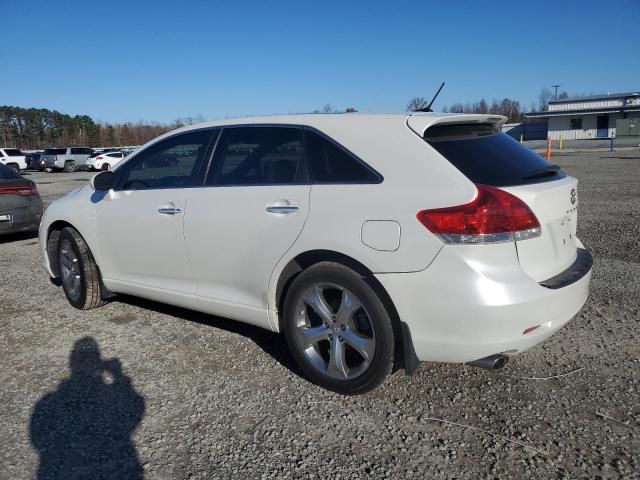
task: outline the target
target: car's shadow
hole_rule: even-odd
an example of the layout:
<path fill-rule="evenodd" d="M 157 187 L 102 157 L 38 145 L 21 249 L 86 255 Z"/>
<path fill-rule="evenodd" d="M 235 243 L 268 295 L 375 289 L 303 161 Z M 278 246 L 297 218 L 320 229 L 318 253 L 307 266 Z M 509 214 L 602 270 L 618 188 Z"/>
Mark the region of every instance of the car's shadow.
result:
<path fill-rule="evenodd" d="M 139 307 L 159 313 L 176 317 L 180 319 L 218 328 L 232 333 L 241 335 L 251 340 L 266 353 L 283 366 L 298 376 L 304 377 L 291 356 L 283 336 L 259 327 L 233 320 L 161 303 L 127 295 L 119 295 L 111 301 Z"/>
<path fill-rule="evenodd" d="M 9 243 L 34 239 L 38 239 L 38 231 L 32 232 L 26 232 L 12 233 L 0 236 L 0 244 Z"/>

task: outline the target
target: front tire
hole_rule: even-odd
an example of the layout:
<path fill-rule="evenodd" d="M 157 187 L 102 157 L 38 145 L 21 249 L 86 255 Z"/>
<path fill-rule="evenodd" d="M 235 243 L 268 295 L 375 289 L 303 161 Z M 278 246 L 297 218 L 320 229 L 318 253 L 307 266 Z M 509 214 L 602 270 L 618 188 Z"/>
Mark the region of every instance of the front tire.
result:
<path fill-rule="evenodd" d="M 18 174 L 20 174 L 20 169 L 18 165 L 18 164 L 13 163 L 11 164 L 7 164 L 7 167 L 13 171 Z"/>
<path fill-rule="evenodd" d="M 313 382 L 327 389 L 343 394 L 361 394 L 373 389 L 382 383 L 392 370 L 394 354 L 394 339 L 390 316 L 377 294 L 362 276 L 350 268 L 334 262 L 321 262 L 310 267 L 295 278 L 286 296 L 284 309 L 283 328 L 286 340 L 293 357 L 305 375 Z"/>
<path fill-rule="evenodd" d="M 102 288 L 98 268 L 86 242 L 74 228 L 66 227 L 60 234 L 58 246 L 58 258 L 60 275 L 64 292 L 70 304 L 77 309 L 86 310 L 101 306 L 106 303 L 102 298 Z"/>
<path fill-rule="evenodd" d="M 64 165 L 64 172 L 68 173 L 72 173 L 76 171 L 76 165 L 74 161 L 66 161 Z"/>

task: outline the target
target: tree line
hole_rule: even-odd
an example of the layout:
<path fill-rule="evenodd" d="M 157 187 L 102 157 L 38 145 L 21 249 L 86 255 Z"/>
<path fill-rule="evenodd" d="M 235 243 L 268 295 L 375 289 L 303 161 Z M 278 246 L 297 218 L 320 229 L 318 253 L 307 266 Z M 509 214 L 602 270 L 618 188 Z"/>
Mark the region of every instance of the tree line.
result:
<path fill-rule="evenodd" d="M 140 145 L 168 131 L 183 126 L 205 121 L 202 115 L 180 118 L 171 123 L 147 122 L 142 121 L 121 123 L 97 122 L 87 115 L 79 115 L 71 116 L 54 110 L 8 106 L 0 106 L 0 146 L 21 148 L 26 150 L 53 147 L 79 146 L 102 147 L 133 145 Z M 478 101 L 445 105 L 442 111 L 453 113 L 479 113 L 505 115 L 510 123 L 524 122 L 525 112 L 519 101 L 508 98 L 488 102 L 483 98 Z M 530 110 L 547 111 L 549 102 L 556 97 L 548 88 L 543 88 L 539 95 L 537 104 L 532 102 Z M 408 111 L 417 111 L 428 107 L 429 101 L 423 97 L 413 97 L 406 107 Z M 322 106 L 322 112 L 339 112 L 329 104 Z M 558 99 L 568 98 L 567 91 L 558 92 Z M 356 112 L 356 108 L 348 107 L 345 112 Z"/>
<path fill-rule="evenodd" d="M 170 130 L 186 125 L 205 121 L 202 116 L 180 118 L 170 124 L 154 122 L 131 122 L 119 123 L 97 122 L 87 115 L 79 115 L 71 116 L 54 110 L 8 106 L 0 106 L 0 145 L 7 147 L 14 147 L 27 150 L 54 147 L 78 146 L 103 147 L 133 145 L 140 145 Z"/>
<path fill-rule="evenodd" d="M 490 103 L 483 98 L 478 101 L 465 103 L 455 103 L 449 106 L 445 105 L 441 111 L 445 113 L 469 113 L 492 114 L 503 115 L 507 117 L 509 122 L 522 122 L 524 119 L 524 113 L 521 108 L 519 101 L 507 98 L 499 101 L 494 100 Z M 430 102 L 424 97 L 416 97 L 411 99 L 407 106 L 407 111 L 417 111 L 425 109 Z"/>
<path fill-rule="evenodd" d="M 525 121 L 525 111 L 518 100 L 507 98 L 500 100 L 494 100 L 490 103 L 483 98 L 478 101 L 464 103 L 455 103 L 449 106 L 445 105 L 441 112 L 448 113 L 467 113 L 494 114 L 506 116 L 509 123 L 517 123 Z M 541 91 L 538 97 L 538 102 L 532 102 L 528 111 L 547 111 L 549 102 L 556 99 L 555 94 L 549 89 L 545 87 Z M 429 101 L 423 97 L 414 97 L 408 103 L 406 109 L 409 111 L 418 111 L 428 107 Z M 557 100 L 569 98 L 569 95 L 565 90 L 557 93 Z"/>

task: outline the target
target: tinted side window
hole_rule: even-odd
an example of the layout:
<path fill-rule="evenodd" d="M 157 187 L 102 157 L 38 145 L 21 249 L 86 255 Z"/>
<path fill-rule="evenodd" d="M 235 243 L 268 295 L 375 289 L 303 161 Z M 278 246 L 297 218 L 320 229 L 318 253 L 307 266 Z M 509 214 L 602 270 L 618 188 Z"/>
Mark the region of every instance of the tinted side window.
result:
<path fill-rule="evenodd" d="M 82 148 L 71 148 L 71 150 L 70 154 L 75 155 L 84 153 Z"/>
<path fill-rule="evenodd" d="M 236 127 L 224 129 L 221 137 L 217 145 L 213 163 L 206 180 L 206 185 L 268 185 L 306 183 L 302 162 L 302 130 L 298 128 L 276 127 Z"/>
<path fill-rule="evenodd" d="M 381 179 L 373 170 L 351 154 L 339 146 L 313 131 L 307 131 L 307 141 L 311 170 L 314 183 L 379 183 Z"/>
<path fill-rule="evenodd" d="M 135 190 L 165 188 L 181 188 L 195 185 L 197 174 L 197 167 L 204 157 L 213 132 L 204 130 L 175 136 L 160 142 L 142 152 L 126 164 L 119 182 L 119 190 Z"/>
<path fill-rule="evenodd" d="M 55 149 L 47 149 L 44 151 L 44 155 L 65 155 L 67 152 L 67 150 L 62 148 L 59 148 Z"/>
<path fill-rule="evenodd" d="M 490 124 L 468 124 L 448 125 L 431 126 L 425 133 L 425 140 L 468 178 L 474 182 L 498 187 L 528 184 L 560 179 L 566 176 L 562 171 L 550 169 L 550 164 L 533 151 L 522 145 Z"/>

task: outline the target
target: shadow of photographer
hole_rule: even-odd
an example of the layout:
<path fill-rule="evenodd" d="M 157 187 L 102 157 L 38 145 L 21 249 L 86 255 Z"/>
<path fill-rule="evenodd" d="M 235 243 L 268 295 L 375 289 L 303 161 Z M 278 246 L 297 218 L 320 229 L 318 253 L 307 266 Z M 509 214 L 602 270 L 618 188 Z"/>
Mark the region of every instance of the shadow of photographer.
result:
<path fill-rule="evenodd" d="M 38 479 L 90 479 L 114 478 L 126 480 L 143 478 L 144 473 L 131 437 L 144 416 L 145 408 L 144 398 L 134 390 L 129 378 L 123 374 L 121 362 L 116 358 L 102 359 L 97 342 L 92 337 L 85 337 L 76 341 L 70 356 L 70 377 L 62 380 L 55 391 L 47 394 L 37 402 L 32 415 L 30 425 L 30 436 L 32 444 L 39 454 Z"/>

